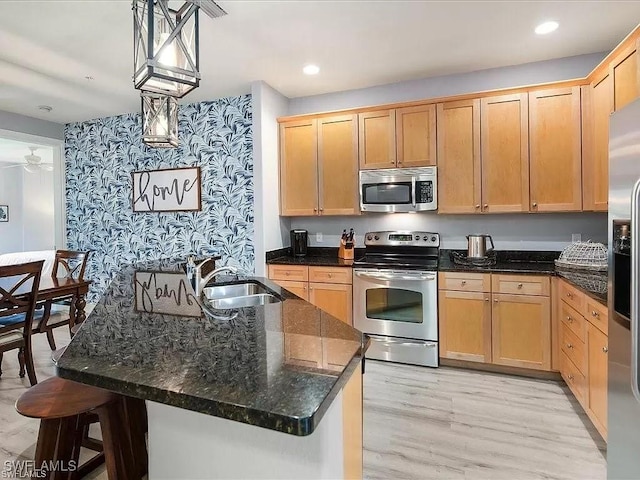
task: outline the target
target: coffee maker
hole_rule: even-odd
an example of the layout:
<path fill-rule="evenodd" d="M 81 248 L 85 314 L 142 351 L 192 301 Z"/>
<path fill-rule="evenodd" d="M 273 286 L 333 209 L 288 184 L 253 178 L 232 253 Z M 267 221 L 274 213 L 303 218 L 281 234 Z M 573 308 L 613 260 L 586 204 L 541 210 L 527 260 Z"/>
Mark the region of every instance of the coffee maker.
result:
<path fill-rule="evenodd" d="M 300 229 L 295 229 L 290 231 L 290 236 L 292 255 L 302 257 L 307 255 L 308 251 L 308 231 Z"/>

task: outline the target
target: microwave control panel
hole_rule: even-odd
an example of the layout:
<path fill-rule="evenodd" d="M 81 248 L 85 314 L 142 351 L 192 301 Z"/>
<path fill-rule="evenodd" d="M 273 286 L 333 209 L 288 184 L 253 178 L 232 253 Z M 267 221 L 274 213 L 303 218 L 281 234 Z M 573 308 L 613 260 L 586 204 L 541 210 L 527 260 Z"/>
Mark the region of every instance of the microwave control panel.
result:
<path fill-rule="evenodd" d="M 416 181 L 416 203 L 431 203 L 433 200 L 433 182 L 429 180 L 430 181 Z"/>

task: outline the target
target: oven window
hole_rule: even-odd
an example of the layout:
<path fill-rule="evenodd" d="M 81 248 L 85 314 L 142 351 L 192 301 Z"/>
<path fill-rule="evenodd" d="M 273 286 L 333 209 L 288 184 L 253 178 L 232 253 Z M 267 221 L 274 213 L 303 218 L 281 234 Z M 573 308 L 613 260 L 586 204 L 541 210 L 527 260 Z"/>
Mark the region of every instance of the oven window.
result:
<path fill-rule="evenodd" d="M 412 204 L 411 191 L 411 182 L 399 182 L 397 183 L 365 184 L 362 187 L 363 204 L 370 204 L 393 205 L 400 204 Z"/>
<path fill-rule="evenodd" d="M 366 289 L 366 317 L 372 319 L 388 320 L 389 321 L 415 323 L 423 323 L 423 297 L 422 293 L 403 289 L 385 288 Z"/>

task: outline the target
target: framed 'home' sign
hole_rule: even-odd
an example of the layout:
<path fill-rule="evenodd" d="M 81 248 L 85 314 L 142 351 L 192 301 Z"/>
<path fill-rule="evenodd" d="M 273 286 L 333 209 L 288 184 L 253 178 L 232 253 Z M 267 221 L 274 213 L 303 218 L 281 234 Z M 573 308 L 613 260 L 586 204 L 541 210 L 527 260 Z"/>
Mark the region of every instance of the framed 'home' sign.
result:
<path fill-rule="evenodd" d="M 197 211 L 201 210 L 201 180 L 200 167 L 191 167 L 189 168 L 163 169 L 151 171 L 133 172 L 133 212 L 152 212 Z"/>

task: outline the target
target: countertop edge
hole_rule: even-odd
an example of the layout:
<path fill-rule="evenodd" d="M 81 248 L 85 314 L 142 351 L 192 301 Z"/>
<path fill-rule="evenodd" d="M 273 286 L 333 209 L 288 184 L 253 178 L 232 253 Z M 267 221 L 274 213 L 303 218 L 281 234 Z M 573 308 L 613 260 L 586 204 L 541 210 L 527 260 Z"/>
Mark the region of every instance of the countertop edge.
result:
<path fill-rule="evenodd" d="M 73 370 L 67 370 L 62 367 L 56 367 L 56 373 L 61 378 L 101 388 L 122 395 L 155 402 L 194 412 L 296 436 L 307 436 L 313 433 L 340 390 L 344 387 L 357 367 L 362 362 L 362 357 L 356 353 L 349 363 L 334 386 L 325 397 L 316 410 L 308 416 L 300 417 L 287 416 L 250 408 L 241 407 L 230 404 L 206 400 L 183 393 L 178 393 L 151 387 L 145 387 L 145 393 L 141 394 L 134 389 L 128 388 L 131 384 L 121 380 L 116 380 L 93 373 L 85 372 L 81 373 Z M 253 417 L 260 416 L 262 421 L 247 421 L 249 416 Z M 187 406 L 183 403 L 185 399 L 189 399 L 191 404 Z"/>

